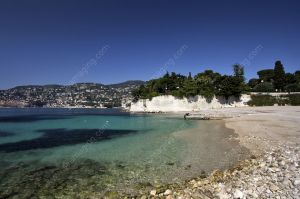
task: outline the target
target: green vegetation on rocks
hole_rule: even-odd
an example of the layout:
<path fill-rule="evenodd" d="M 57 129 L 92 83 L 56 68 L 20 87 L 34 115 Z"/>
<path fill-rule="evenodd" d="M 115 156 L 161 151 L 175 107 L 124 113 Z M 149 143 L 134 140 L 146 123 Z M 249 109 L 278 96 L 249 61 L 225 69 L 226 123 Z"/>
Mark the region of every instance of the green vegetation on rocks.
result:
<path fill-rule="evenodd" d="M 254 87 L 254 90 L 257 92 L 274 92 L 275 90 L 273 84 L 269 82 L 262 82 L 258 84 Z"/>
<path fill-rule="evenodd" d="M 244 74 L 244 68 L 240 65 L 233 65 L 234 75 L 222 75 L 218 73 L 211 70 L 206 70 L 203 72 L 196 74 L 193 78 L 190 74 L 186 76 L 172 72 L 171 75 L 167 72 L 163 77 L 157 79 L 153 79 L 147 82 L 146 85 L 143 85 L 138 89 L 133 92 L 133 96 L 135 101 L 139 99 L 150 99 L 153 97 L 161 95 L 172 95 L 179 98 L 188 97 L 192 97 L 198 95 L 204 96 L 209 102 L 214 96 L 223 96 L 226 98 L 233 96 L 239 97 L 245 89 Z"/>
<path fill-rule="evenodd" d="M 281 106 L 288 105 L 296 106 L 300 105 L 300 94 L 289 94 L 287 95 L 278 96 L 264 95 L 251 95 L 251 99 L 248 103 L 248 105 L 253 106 L 272 106 L 276 104 Z"/>
<path fill-rule="evenodd" d="M 187 76 L 182 75 L 174 72 L 170 74 L 168 72 L 162 77 L 148 81 L 145 85 L 142 85 L 137 89 L 132 92 L 134 101 L 141 99 L 151 99 L 154 97 L 162 95 L 172 95 L 179 98 L 188 97 L 192 97 L 198 95 L 205 97 L 209 101 L 215 96 L 222 96 L 227 99 L 231 96 L 239 97 L 242 93 L 255 92 L 300 92 L 300 71 L 296 71 L 295 73 L 285 73 L 284 67 L 281 61 L 276 61 L 273 69 L 264 69 L 257 72 L 258 78 L 254 78 L 245 83 L 244 70 L 244 66 L 237 64 L 233 65 L 233 75 L 223 75 L 217 72 L 210 70 L 206 70 L 192 77 L 191 73 Z M 273 98 L 268 99 L 264 97 L 267 101 L 264 104 L 273 104 Z M 260 96 L 253 101 L 261 101 L 263 97 Z"/>
<path fill-rule="evenodd" d="M 276 92 L 274 91 L 281 92 L 300 92 L 300 71 L 296 71 L 293 73 L 285 73 L 285 70 L 283 65 L 280 61 L 276 61 L 275 64 L 274 69 L 266 69 L 258 71 L 257 74 L 259 78 L 254 78 L 249 80 L 248 85 L 250 87 L 250 91 L 259 92 Z"/>

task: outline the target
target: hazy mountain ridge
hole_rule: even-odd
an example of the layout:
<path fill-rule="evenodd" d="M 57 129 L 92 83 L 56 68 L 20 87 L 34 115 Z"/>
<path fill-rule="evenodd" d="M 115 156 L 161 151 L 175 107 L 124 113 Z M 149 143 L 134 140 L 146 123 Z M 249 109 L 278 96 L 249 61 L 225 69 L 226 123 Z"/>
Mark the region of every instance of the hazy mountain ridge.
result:
<path fill-rule="evenodd" d="M 145 81 L 139 80 L 128 80 L 123 82 L 117 83 L 107 84 L 88 82 L 83 82 L 75 83 L 71 85 L 50 84 L 40 85 L 24 85 L 16 86 L 11 88 L 5 89 L 0 89 L 0 90 L 4 91 L 5 90 L 19 89 L 30 88 L 40 88 L 44 87 L 47 88 L 62 87 L 66 87 L 83 86 L 99 86 L 116 87 L 125 87 L 131 85 L 142 85 L 146 83 Z"/>

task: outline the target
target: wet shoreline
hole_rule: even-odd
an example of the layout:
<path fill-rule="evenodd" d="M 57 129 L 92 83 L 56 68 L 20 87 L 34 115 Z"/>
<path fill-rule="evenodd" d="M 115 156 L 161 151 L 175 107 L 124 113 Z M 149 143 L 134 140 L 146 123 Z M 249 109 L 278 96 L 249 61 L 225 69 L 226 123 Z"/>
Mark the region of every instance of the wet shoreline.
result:
<path fill-rule="evenodd" d="M 95 197 L 100 198 L 107 197 L 136 196 L 149 193 L 154 187 L 158 187 L 162 190 L 166 187 L 180 188 L 185 186 L 185 181 L 198 176 L 207 176 L 215 168 L 221 169 L 231 167 L 233 158 L 226 157 L 223 160 L 229 159 L 221 165 L 222 160 L 213 161 L 209 158 L 217 155 L 221 158 L 223 150 L 227 150 L 231 146 L 238 146 L 237 142 L 231 139 L 236 136 L 232 130 L 226 129 L 224 122 L 219 121 L 214 124 L 210 121 L 207 124 L 201 123 L 193 128 L 183 130 L 170 134 L 167 140 L 160 147 L 157 152 L 153 152 L 154 157 L 145 165 L 139 165 L 138 162 L 124 162 L 120 161 L 110 162 L 102 162 L 81 158 L 66 164 L 67 159 L 56 164 L 44 162 L 34 161 L 14 163 L 14 164 L 2 162 L 1 177 L 1 193 L 0 198 L 10 198 L 27 196 L 30 197 L 54 198 L 67 197 L 91 198 Z M 178 157 L 164 157 L 164 151 L 174 150 L 173 147 L 174 143 L 182 143 L 182 145 L 175 144 L 176 147 L 182 147 L 182 149 L 177 148 L 174 154 L 182 152 L 183 159 L 178 159 Z M 210 146 L 201 142 L 214 144 L 217 140 L 220 145 L 225 147 L 215 151 L 214 147 L 206 148 Z M 160 171 L 170 171 L 163 174 L 162 179 L 156 178 Z M 163 164 L 156 167 L 151 163 L 162 162 Z M 197 164 L 199 159 L 203 159 L 201 164 Z M 207 150 L 206 153 L 200 154 L 202 150 Z M 198 147 L 202 144 L 204 148 Z M 208 165 L 203 164 L 210 161 Z M 167 158 L 162 161 L 161 158 Z M 237 151 L 234 155 L 238 155 Z M 197 142 L 190 142 L 192 140 Z"/>

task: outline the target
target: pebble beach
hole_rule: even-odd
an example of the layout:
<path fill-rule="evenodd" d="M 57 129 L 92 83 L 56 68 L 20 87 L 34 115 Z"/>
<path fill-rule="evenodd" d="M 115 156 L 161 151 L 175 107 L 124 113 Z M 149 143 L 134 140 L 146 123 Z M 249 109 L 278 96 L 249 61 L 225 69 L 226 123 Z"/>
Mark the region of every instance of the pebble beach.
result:
<path fill-rule="evenodd" d="M 203 175 L 187 181 L 184 187 L 178 187 L 170 185 L 155 187 L 148 193 L 142 193 L 136 198 L 165 198 L 169 199 L 176 198 L 180 199 L 189 198 L 198 198 L 202 199 L 217 198 L 223 199 L 270 198 L 276 198 L 280 199 L 289 198 L 297 199 L 300 198 L 300 155 L 299 151 L 300 135 L 300 129 L 299 125 L 300 117 L 300 107 L 291 107 L 287 106 L 283 107 L 274 106 L 272 107 L 256 107 L 234 108 L 204 111 L 196 113 L 212 117 L 223 117 L 227 127 L 232 129 L 239 135 L 238 138 L 240 144 L 248 148 L 252 154 L 250 158 L 236 163 L 232 168 L 224 170 L 216 170 L 207 175 Z"/>

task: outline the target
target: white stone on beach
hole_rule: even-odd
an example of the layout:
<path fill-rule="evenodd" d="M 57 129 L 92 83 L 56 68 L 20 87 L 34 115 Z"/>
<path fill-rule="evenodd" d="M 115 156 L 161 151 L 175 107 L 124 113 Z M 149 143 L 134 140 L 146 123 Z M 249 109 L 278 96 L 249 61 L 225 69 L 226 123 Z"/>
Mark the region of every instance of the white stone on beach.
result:
<path fill-rule="evenodd" d="M 169 189 L 167 189 L 164 193 L 165 196 L 172 194 L 172 191 Z"/>
<path fill-rule="evenodd" d="M 167 197 L 166 195 L 166 199 L 173 199 L 173 196 L 172 195 L 168 195 Z"/>
<path fill-rule="evenodd" d="M 244 196 L 243 192 L 238 189 L 236 189 L 233 196 L 235 199 L 242 199 Z"/>
<path fill-rule="evenodd" d="M 150 193 L 150 195 L 155 196 L 156 194 L 156 190 L 151 190 Z"/>
<path fill-rule="evenodd" d="M 273 184 L 270 186 L 271 191 L 274 192 L 278 191 L 279 189 L 279 187 Z"/>
<path fill-rule="evenodd" d="M 300 178 L 295 180 L 294 179 L 294 184 L 295 186 L 300 185 Z"/>

